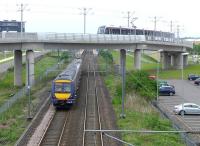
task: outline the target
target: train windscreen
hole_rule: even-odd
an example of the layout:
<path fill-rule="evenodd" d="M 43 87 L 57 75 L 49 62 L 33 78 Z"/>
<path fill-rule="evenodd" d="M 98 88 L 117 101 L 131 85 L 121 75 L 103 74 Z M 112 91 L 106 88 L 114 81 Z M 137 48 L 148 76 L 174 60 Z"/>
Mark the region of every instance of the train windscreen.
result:
<path fill-rule="evenodd" d="M 58 93 L 63 93 L 64 91 L 64 93 L 72 91 L 71 90 L 71 85 L 66 83 L 55 83 L 55 92 Z"/>

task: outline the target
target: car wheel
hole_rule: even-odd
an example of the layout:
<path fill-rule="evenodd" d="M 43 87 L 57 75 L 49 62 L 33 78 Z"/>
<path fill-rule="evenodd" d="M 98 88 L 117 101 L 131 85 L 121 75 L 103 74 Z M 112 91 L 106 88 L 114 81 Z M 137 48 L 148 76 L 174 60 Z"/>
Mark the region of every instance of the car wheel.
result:
<path fill-rule="evenodd" d="M 171 92 L 168 94 L 171 96 L 175 95 Z"/>
<path fill-rule="evenodd" d="M 180 115 L 183 116 L 185 115 L 185 111 L 181 110 L 183 111 L 180 111 Z"/>

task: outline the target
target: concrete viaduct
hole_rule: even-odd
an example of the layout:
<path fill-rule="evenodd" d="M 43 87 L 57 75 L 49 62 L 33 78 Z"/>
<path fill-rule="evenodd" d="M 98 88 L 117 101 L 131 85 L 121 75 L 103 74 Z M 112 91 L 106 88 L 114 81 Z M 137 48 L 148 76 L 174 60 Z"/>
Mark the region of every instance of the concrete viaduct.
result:
<path fill-rule="evenodd" d="M 28 78 L 32 86 L 34 83 L 34 50 L 39 50 L 44 49 L 48 50 L 69 49 L 115 49 L 120 50 L 120 59 L 122 67 L 122 72 L 125 72 L 125 68 L 126 50 L 128 49 L 134 51 L 134 63 L 135 69 L 141 69 L 141 50 L 149 50 L 158 51 L 161 53 L 161 57 L 162 69 L 167 69 L 172 66 L 178 69 L 182 69 L 187 63 L 187 55 L 182 55 L 193 47 L 192 43 L 184 41 L 174 39 L 169 41 L 164 41 L 164 38 L 154 39 L 149 39 L 143 35 L 117 35 L 83 34 L 78 34 L 56 33 L 9 33 L 0 33 L 0 50 L 5 50 L 14 51 L 14 85 L 18 86 L 22 86 L 22 50 L 26 50 L 26 65 L 27 71 L 26 80 L 26 84 L 28 84 Z"/>

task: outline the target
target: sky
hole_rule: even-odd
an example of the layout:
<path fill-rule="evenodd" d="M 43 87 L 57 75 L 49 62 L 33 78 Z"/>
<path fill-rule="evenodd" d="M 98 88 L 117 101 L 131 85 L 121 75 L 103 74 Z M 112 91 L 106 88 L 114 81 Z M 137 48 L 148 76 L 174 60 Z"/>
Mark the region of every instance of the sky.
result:
<path fill-rule="evenodd" d="M 86 33 L 91 33 L 96 34 L 99 26 L 105 25 L 110 26 L 110 25 L 119 26 L 128 26 L 127 12 L 129 11 L 132 19 L 134 17 L 138 18 L 134 21 L 134 25 L 138 28 L 150 29 L 154 29 L 154 18 L 157 17 L 156 30 L 163 31 L 170 31 L 170 21 L 172 21 L 172 31 L 177 34 L 177 26 L 179 26 L 179 32 L 181 37 L 200 37 L 200 22 L 198 10 L 200 5 L 200 0 L 55 0 L 0 0 L 0 20 L 21 20 L 21 15 L 19 11 L 19 7 L 22 2 L 25 7 L 23 15 L 23 19 L 26 23 L 26 32 L 47 32 L 70 33 L 83 33 L 84 29 L 83 8 L 86 8 L 88 11 L 86 17 Z"/>

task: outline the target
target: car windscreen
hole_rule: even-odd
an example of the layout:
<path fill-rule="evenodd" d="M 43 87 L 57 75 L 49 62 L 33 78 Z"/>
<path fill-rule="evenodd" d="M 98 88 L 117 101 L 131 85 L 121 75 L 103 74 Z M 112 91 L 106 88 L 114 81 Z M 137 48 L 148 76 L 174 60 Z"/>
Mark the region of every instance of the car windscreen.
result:
<path fill-rule="evenodd" d="M 57 93 L 70 92 L 71 90 L 71 85 L 66 83 L 55 83 L 55 92 Z"/>

